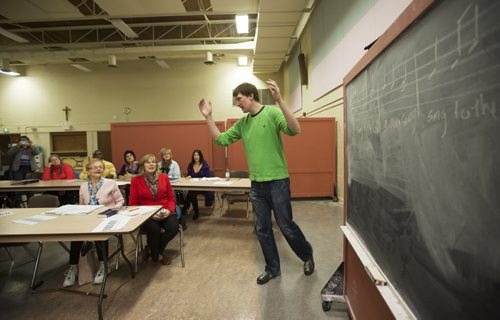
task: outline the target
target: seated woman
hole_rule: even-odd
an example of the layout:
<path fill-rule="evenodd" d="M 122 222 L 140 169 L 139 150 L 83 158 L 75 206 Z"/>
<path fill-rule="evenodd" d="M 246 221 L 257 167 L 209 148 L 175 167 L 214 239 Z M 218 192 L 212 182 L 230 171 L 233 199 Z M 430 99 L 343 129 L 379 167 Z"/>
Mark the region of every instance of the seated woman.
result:
<path fill-rule="evenodd" d="M 111 179 L 107 179 L 103 177 L 104 167 L 104 163 L 99 159 L 92 159 L 87 163 L 86 168 L 89 177 L 87 181 L 81 184 L 79 193 L 80 197 L 79 203 L 82 205 L 102 205 L 108 208 L 119 208 L 123 205 L 124 201 L 123 197 L 115 181 Z M 75 282 L 78 275 L 78 263 L 80 256 L 80 251 L 84 241 L 71 241 L 70 248 L 70 267 L 66 274 L 66 277 L 63 283 L 63 287 L 72 286 Z M 94 284 L 100 284 L 103 280 L 106 267 L 103 261 L 104 254 L 108 255 L 108 241 L 101 241 L 96 245 L 98 258 L 100 262 L 99 268 L 94 278 Z"/>
<path fill-rule="evenodd" d="M 161 160 L 159 163 L 159 167 L 161 172 L 167 174 L 170 180 L 180 179 L 181 175 L 180 168 L 177 162 L 173 160 L 173 157 L 171 149 L 167 148 L 161 148 L 160 153 Z"/>
<path fill-rule="evenodd" d="M 139 166 L 139 174 L 131 179 L 129 206 L 140 205 L 161 205 L 162 209 L 155 214 L 142 225 L 142 230 L 147 234 L 147 245 L 143 253 L 143 259 L 146 263 L 150 257 L 153 261 L 166 265 L 170 264 L 171 260 L 165 255 L 164 251 L 169 241 L 175 237 L 179 230 L 179 224 L 175 212 L 175 198 L 167 175 L 163 174 L 159 172 L 155 156 L 152 154 L 147 154 L 141 158 Z M 164 232 L 160 231 L 163 227 Z"/>
<path fill-rule="evenodd" d="M 73 168 L 69 164 L 63 163 L 61 157 L 56 154 L 51 154 L 48 159 L 49 163 L 47 167 L 46 167 L 42 176 L 42 180 L 58 180 L 71 179 L 75 179 Z"/>
<path fill-rule="evenodd" d="M 137 160 L 136 162 L 136 157 L 134 152 L 131 150 L 126 150 L 123 155 L 125 163 L 122 166 L 118 173 L 118 178 L 120 179 L 124 179 L 129 180 L 134 176 L 138 174 L 138 170 L 139 164 Z"/>
<path fill-rule="evenodd" d="M 42 176 L 42 180 L 54 180 L 75 179 L 75 175 L 73 169 L 69 164 L 63 163 L 61 157 L 56 154 L 51 154 L 48 159 L 49 165 L 46 167 Z M 47 192 L 58 196 L 60 204 L 75 204 L 77 197 L 77 191 L 56 191 L 54 192 Z"/>
<path fill-rule="evenodd" d="M 195 178 L 210 177 L 211 175 L 210 169 L 208 163 L 204 159 L 202 152 L 198 149 L 193 151 L 192 158 L 187 170 L 187 178 Z M 187 213 L 192 203 L 194 211 L 193 220 L 197 220 L 199 216 L 199 212 L 198 205 L 197 196 L 199 193 L 203 193 L 205 197 L 205 206 L 208 207 L 212 206 L 214 199 L 214 192 L 189 191 L 182 210 L 183 215 Z"/>

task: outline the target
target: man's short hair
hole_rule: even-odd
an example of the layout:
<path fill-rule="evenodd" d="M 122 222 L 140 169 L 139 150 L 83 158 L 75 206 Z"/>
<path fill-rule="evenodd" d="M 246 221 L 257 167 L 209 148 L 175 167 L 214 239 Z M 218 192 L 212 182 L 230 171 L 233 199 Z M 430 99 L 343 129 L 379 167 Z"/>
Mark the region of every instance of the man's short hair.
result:
<path fill-rule="evenodd" d="M 99 159 L 101 158 L 102 160 L 103 156 L 103 155 L 102 151 L 98 150 L 95 150 L 92 157 L 95 158 Z"/>
<path fill-rule="evenodd" d="M 233 90 L 233 97 L 235 97 L 240 93 L 248 97 L 248 96 L 253 95 L 253 99 L 258 102 L 260 102 L 258 91 L 256 87 L 253 84 L 249 83 L 243 83 L 239 85 Z"/>

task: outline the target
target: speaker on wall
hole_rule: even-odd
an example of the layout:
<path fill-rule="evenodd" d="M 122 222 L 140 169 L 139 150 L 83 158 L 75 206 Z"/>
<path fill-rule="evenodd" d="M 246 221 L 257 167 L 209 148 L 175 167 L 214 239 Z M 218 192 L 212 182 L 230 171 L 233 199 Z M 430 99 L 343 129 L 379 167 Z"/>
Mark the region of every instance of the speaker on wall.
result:
<path fill-rule="evenodd" d="M 307 85 L 308 83 L 308 75 L 306 61 L 304 53 L 300 53 L 298 56 L 299 67 L 301 80 L 301 84 L 303 85 Z"/>

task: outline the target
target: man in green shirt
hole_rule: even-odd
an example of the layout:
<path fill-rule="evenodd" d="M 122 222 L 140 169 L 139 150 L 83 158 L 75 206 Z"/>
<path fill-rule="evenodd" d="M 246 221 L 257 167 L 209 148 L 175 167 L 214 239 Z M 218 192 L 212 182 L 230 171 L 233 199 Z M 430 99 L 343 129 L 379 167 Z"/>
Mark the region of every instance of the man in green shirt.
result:
<path fill-rule="evenodd" d="M 216 143 L 222 146 L 226 146 L 243 138 L 244 148 L 250 172 L 252 204 L 255 212 L 257 236 L 266 262 L 265 270 L 257 279 L 257 284 L 265 284 L 271 279 L 280 275 L 280 260 L 272 228 L 271 210 L 274 211 L 275 219 L 285 238 L 294 252 L 304 263 L 304 275 L 311 275 L 314 270 L 313 250 L 297 224 L 293 221 L 290 191 L 290 184 L 287 165 L 284 155 L 281 132 L 291 136 L 300 133 L 300 124 L 290 111 L 282 99 L 279 87 L 274 80 L 267 80 L 268 85 L 273 97 L 279 108 L 260 105 L 258 92 L 255 86 L 249 83 L 244 83 L 235 88 L 233 92 L 237 104 L 246 115 L 239 120 L 226 132 L 221 133 L 216 126 L 212 116 L 212 104 L 204 99 L 199 102 L 200 113 L 206 118 L 209 129 Z"/>

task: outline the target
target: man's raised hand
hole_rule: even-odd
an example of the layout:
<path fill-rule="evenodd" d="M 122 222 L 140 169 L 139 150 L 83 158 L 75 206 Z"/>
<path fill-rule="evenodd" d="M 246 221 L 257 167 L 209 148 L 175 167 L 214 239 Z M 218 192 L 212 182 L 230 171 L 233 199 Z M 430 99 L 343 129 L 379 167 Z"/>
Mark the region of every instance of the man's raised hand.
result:
<path fill-rule="evenodd" d="M 210 101 L 207 102 L 203 97 L 198 104 L 199 108 L 199 109 L 202 115 L 206 118 L 212 115 L 212 106 Z"/>

